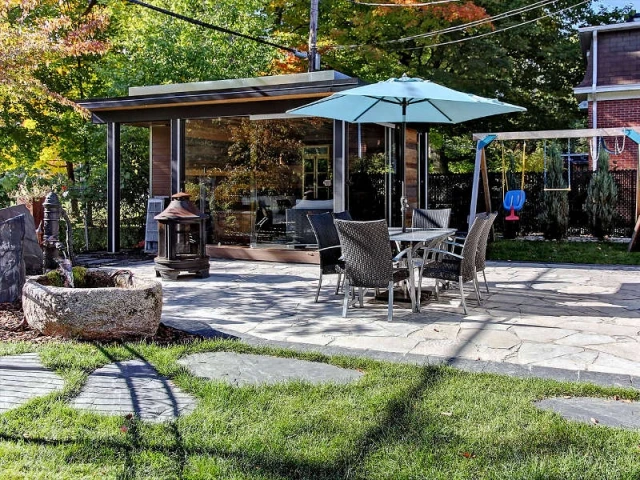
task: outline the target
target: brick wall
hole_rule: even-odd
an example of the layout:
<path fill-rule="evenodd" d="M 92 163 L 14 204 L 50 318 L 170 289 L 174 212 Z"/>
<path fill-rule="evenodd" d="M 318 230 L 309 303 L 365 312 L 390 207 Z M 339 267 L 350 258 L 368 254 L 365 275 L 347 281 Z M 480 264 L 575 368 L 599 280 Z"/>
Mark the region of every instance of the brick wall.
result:
<path fill-rule="evenodd" d="M 632 28 L 625 30 L 602 31 L 598 33 L 598 76 L 597 82 L 598 86 L 635 84 L 640 83 L 640 63 L 637 58 L 640 54 L 640 29 L 634 23 Z M 579 87 L 588 87 L 592 86 L 593 68 L 593 55 L 591 52 L 587 60 L 587 66 L 584 78 Z M 590 51 L 593 45 L 588 45 Z"/>
<path fill-rule="evenodd" d="M 597 108 L 597 128 L 608 128 L 633 126 L 640 127 L 640 98 L 638 99 L 610 100 L 598 101 Z M 634 142 L 627 138 L 625 141 L 624 150 L 620 155 L 610 155 L 610 164 L 611 168 L 624 169 L 638 169 L 638 147 Z M 613 151 L 616 140 L 616 137 L 607 137 L 605 141 L 608 148 Z M 593 127 L 592 106 L 592 102 L 589 102 L 588 116 L 589 120 L 588 124 L 589 128 Z M 622 143 L 622 137 L 618 137 L 617 140 L 619 147 Z"/>
<path fill-rule="evenodd" d="M 598 86 L 611 85 L 617 85 L 634 84 L 640 82 L 640 62 L 637 60 L 640 53 L 640 29 L 635 29 L 631 30 L 604 32 L 599 33 L 598 70 Z"/>

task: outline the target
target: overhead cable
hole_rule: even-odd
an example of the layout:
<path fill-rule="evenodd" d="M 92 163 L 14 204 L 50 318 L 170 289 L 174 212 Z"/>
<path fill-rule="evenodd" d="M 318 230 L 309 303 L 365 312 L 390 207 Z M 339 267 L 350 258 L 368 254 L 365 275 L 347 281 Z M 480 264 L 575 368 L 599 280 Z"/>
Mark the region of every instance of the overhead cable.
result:
<path fill-rule="evenodd" d="M 558 0 L 541 0 L 529 5 L 491 16 L 465 23 L 430 32 L 427 32 L 401 38 L 367 44 L 367 46 L 376 45 L 381 45 L 404 42 L 418 38 L 426 38 L 439 35 L 467 29 L 471 27 L 477 26 L 506 18 L 556 2 Z M 366 45 L 347 45 L 343 46 L 337 46 L 334 48 L 343 49 L 359 48 Z"/>
<path fill-rule="evenodd" d="M 277 44 L 263 39 L 245 34 L 222 27 L 208 23 L 195 19 L 149 4 L 143 2 L 139 0 L 126 0 L 127 2 L 138 5 L 163 14 L 185 21 L 192 24 L 231 35 L 237 37 L 243 38 L 286 51 L 290 52 L 299 58 L 307 58 L 307 54 L 296 49 Z"/>
<path fill-rule="evenodd" d="M 398 49 L 403 51 L 408 50 L 414 50 L 418 49 L 431 48 L 474 40 L 480 38 L 485 37 L 516 28 L 520 27 L 563 12 L 574 8 L 580 5 L 591 2 L 588 0 L 583 0 L 573 5 L 541 16 L 531 20 L 526 21 L 500 29 L 489 32 L 455 40 L 435 44 L 404 48 Z"/>
<path fill-rule="evenodd" d="M 420 38 L 425 38 L 467 29 L 471 27 L 502 19 L 557 2 L 557 0 L 542 0 L 530 5 L 490 17 L 447 28 L 392 40 L 355 45 L 333 46 L 332 49 L 355 49 L 364 47 L 399 43 Z M 522 22 L 500 29 L 460 39 L 430 45 L 402 48 L 398 50 L 411 50 L 434 47 L 452 44 L 484 37 L 522 26 L 576 7 L 589 1 L 590 0 L 583 0 L 571 6 L 543 15 L 532 20 Z"/>
<path fill-rule="evenodd" d="M 493 22 L 524 13 L 535 9 L 544 7 L 548 5 L 557 3 L 557 0 L 542 0 L 532 4 L 509 11 L 493 16 L 488 17 L 463 24 L 445 28 L 438 31 L 422 33 L 394 40 L 391 42 L 399 42 L 411 40 L 418 38 L 427 38 L 441 34 L 464 30 L 468 28 Z"/>
<path fill-rule="evenodd" d="M 420 3 L 410 4 L 388 3 L 373 3 L 361 2 L 356 0 L 352 0 L 353 3 L 357 5 L 367 6 L 382 7 L 402 7 L 406 8 L 417 7 L 430 6 L 432 5 L 448 3 L 460 1 L 461 0 L 435 0 L 431 2 Z"/>

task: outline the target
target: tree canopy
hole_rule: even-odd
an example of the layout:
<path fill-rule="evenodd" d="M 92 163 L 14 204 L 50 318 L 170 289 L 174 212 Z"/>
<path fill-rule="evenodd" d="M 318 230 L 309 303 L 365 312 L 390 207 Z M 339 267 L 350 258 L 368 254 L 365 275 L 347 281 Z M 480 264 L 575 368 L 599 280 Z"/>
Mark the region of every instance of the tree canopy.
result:
<path fill-rule="evenodd" d="M 0 4 L 0 169 L 0 191 L 15 187 L 16 180 L 31 172 L 59 173 L 73 184 L 79 166 L 86 181 L 94 174 L 103 174 L 103 133 L 100 127 L 91 125 L 80 114 L 72 99 L 126 95 L 128 86 L 236 78 L 306 70 L 307 63 L 274 48 L 235 36 L 197 26 L 121 0 L 92 1 L 78 0 L 3 0 Z M 577 26 L 620 21 L 628 11 L 593 12 L 589 1 L 561 0 L 550 2 L 475 0 L 425 5 L 417 0 L 387 0 L 403 7 L 366 5 L 354 0 L 320 1 L 318 43 L 324 66 L 371 82 L 405 74 L 429 79 L 457 89 L 504 100 L 527 107 L 527 114 L 494 117 L 456 126 L 439 127 L 435 132 L 450 137 L 474 131 L 568 128 L 582 121 L 572 89 L 581 80 L 584 69 L 576 33 Z M 286 46 L 307 50 L 310 0 L 149 0 L 153 5 L 212 24 L 256 37 L 267 38 Z M 130 164 L 142 166 L 144 152 L 123 146 L 141 158 Z"/>

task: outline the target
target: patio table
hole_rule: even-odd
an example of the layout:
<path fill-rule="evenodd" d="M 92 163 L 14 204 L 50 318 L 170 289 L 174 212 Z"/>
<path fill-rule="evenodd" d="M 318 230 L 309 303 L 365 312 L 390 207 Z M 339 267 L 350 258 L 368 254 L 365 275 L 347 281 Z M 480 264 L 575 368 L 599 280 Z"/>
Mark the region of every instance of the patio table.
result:
<path fill-rule="evenodd" d="M 407 228 L 404 233 L 400 227 L 390 227 L 389 232 L 390 240 L 399 243 L 403 242 L 407 243 L 411 246 L 407 251 L 407 266 L 412 267 L 414 257 L 417 250 L 423 247 L 437 247 L 449 237 L 455 234 L 456 230 L 448 228 L 426 229 Z M 416 301 L 413 307 L 414 312 L 420 312 L 420 292 L 417 293 Z M 410 277 L 410 287 L 415 293 L 415 281 L 413 271 Z"/>

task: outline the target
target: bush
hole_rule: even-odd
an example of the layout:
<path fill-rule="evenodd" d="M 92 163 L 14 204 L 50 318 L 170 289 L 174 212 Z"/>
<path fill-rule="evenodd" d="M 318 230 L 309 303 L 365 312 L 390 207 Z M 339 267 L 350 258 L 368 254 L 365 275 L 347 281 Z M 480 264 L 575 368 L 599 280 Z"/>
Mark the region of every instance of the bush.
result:
<path fill-rule="evenodd" d="M 569 215 L 569 210 L 568 191 L 546 190 L 544 193 L 544 203 L 545 209 L 540 218 L 543 233 L 545 238 L 558 240 L 566 238 L 568 229 Z M 548 158 L 546 176 L 546 188 L 553 189 L 559 189 L 568 188 L 563 176 L 563 163 L 558 144 L 554 141 L 550 146 L 548 153 Z"/>
<path fill-rule="evenodd" d="M 593 175 L 588 186 L 586 200 L 583 208 L 587 215 L 589 228 L 592 234 L 601 240 L 612 232 L 615 216 L 615 207 L 617 203 L 617 187 L 609 170 L 609 155 L 603 148 L 600 152 L 598 159 L 597 171 Z"/>

